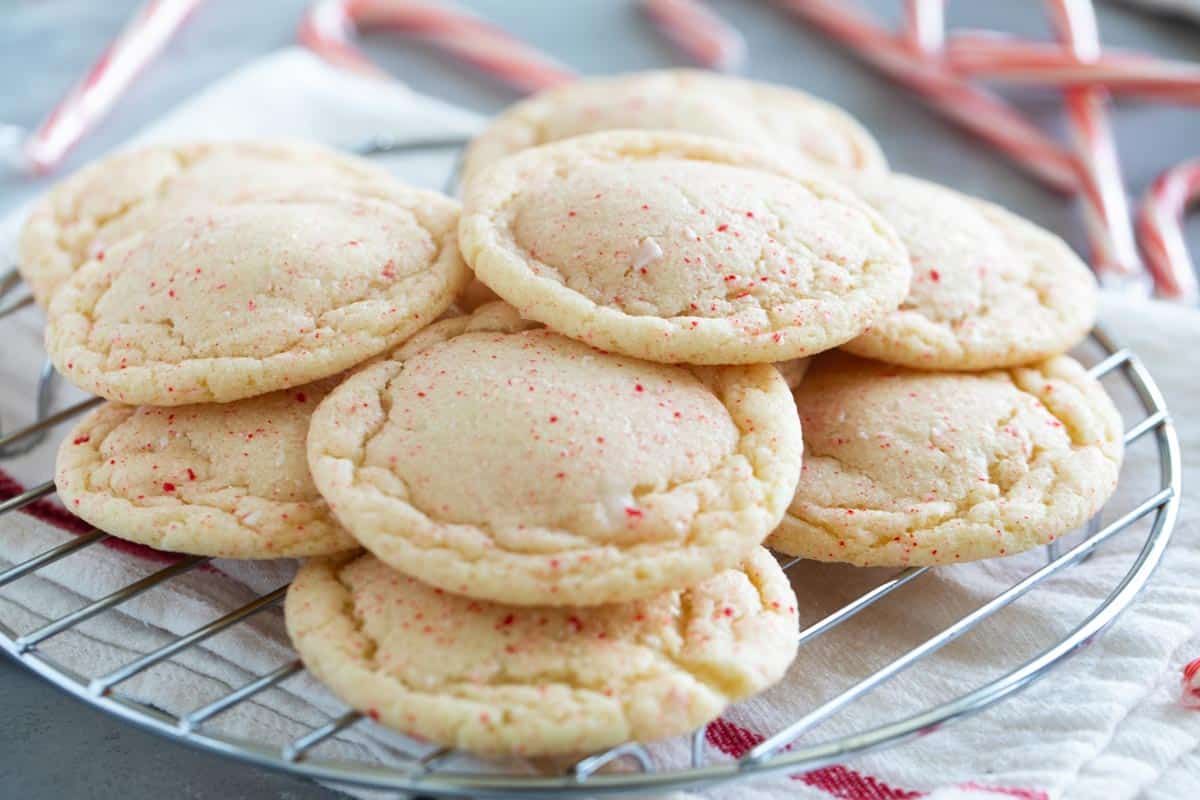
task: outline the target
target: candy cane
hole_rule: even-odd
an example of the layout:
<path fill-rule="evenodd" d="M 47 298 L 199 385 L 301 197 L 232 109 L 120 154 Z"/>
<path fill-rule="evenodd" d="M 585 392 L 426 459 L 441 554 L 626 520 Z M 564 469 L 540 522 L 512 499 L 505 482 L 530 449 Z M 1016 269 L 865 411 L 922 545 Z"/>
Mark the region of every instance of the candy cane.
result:
<path fill-rule="evenodd" d="M 414 36 L 459 59 L 471 64 L 498 81 L 523 92 L 533 92 L 571 81 L 577 76 L 570 69 L 480 18 L 445 4 L 415 0 L 324 0 L 311 7 L 303 19 L 298 34 L 301 42 L 332 63 L 366 74 L 378 76 L 385 74 L 353 45 L 353 35 L 359 29 L 380 28 Z"/>
<path fill-rule="evenodd" d="M 1200 66 L 1180 62 L 1160 60 L 1141 53 L 1105 51 L 1096 60 L 1081 63 L 1071 52 L 1056 44 L 1023 41 L 1015 37 L 986 32 L 957 33 L 948 40 L 945 53 L 952 68 L 963 75 L 985 77 L 1013 83 L 1064 86 L 1101 86 L 1113 92 L 1180 104 L 1200 104 Z"/>
<path fill-rule="evenodd" d="M 942 64 L 913 54 L 907 44 L 843 3 L 826 0 L 778 0 L 779 5 L 803 18 L 837 40 L 847 45 L 866 61 L 891 78 L 915 90 L 934 109 L 1014 159 L 1016 163 L 1047 186 L 1063 193 L 1073 193 L 1079 185 L 1079 169 L 1074 156 L 1026 120 L 1002 100 L 954 75 Z"/>
<path fill-rule="evenodd" d="M 944 6 L 946 0 L 905 0 L 905 36 L 909 44 L 916 52 L 927 55 L 940 53 L 943 48 L 945 37 Z"/>
<path fill-rule="evenodd" d="M 112 107 L 120 95 L 138 74 L 163 48 L 201 0 L 149 0 L 140 9 L 79 82 L 75 85 L 24 143 L 24 156 L 34 171 L 45 172 L 57 166 L 69 151 Z"/>
<path fill-rule="evenodd" d="M 720 71 L 734 71 L 745 62 L 746 44 L 742 35 L 698 0 L 642 0 L 641 7 L 665 36 L 698 64 L 707 68 Z"/>
<path fill-rule="evenodd" d="M 1137 229 L 1147 264 L 1162 294 L 1173 299 L 1195 301 L 1198 295 L 1196 274 L 1182 231 L 1183 217 L 1189 205 L 1200 201 L 1200 159 L 1192 159 L 1169 169 L 1158 176 L 1145 195 L 1139 209 Z"/>
<path fill-rule="evenodd" d="M 1107 96 L 1103 90 L 1087 88 L 1068 88 L 1064 93 L 1068 120 L 1081 170 L 1080 176 L 1085 220 L 1094 268 L 1103 276 L 1129 278 L 1142 272 L 1134 237 L 1117 154 L 1106 112 Z M 1049 0 L 1048 4 L 1058 38 L 1079 63 L 1094 63 L 1101 55 L 1094 13 L 1090 0 Z"/>

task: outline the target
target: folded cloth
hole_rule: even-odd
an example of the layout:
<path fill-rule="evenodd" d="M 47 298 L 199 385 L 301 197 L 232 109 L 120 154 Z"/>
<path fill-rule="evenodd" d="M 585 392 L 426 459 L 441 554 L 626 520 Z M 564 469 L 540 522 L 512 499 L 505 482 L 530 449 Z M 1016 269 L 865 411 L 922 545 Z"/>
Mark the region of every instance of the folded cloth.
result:
<path fill-rule="evenodd" d="M 1200 654 L 1197 517 L 1194 488 L 1189 493 L 1166 561 L 1138 600 L 1107 633 L 1032 688 L 936 735 L 812 772 L 708 790 L 713 796 L 841 798 L 845 799 L 1021 797 L 1107 798 L 1200 796 L 1200 715 L 1178 704 L 1180 667 Z M 352 148 L 379 136 L 415 139 L 472 133 L 480 118 L 392 83 L 347 75 L 294 48 L 252 63 L 173 112 L 135 141 L 287 135 Z M 711 757 L 728 760 L 1003 590 L 1041 564 L 1042 551 L 1005 559 L 931 571 L 828 635 L 806 644 L 784 683 L 730 711 L 708 728 Z M 1033 656 L 1078 625 L 1128 570 L 1145 524 L 1104 545 L 1087 562 L 1056 577 L 964 638 L 905 672 L 809 734 L 813 741 L 888 722 L 962 693 Z M 294 563 L 213 561 L 46 642 L 44 651 L 88 677 L 103 674 L 288 582 Z M 117 687 L 171 713 L 185 713 L 293 659 L 277 610 L 258 615 Z M 1200 352 L 1200 316 L 1193 310 L 1112 295 L 1104 298 L 1102 320 L 1115 336 L 1140 354 L 1178 412 L 1187 472 L 1185 487 L 1196 486 L 1200 425 L 1188 408 L 1200 388 L 1190 353 Z M 174 556 L 116 542 L 87 549 L 0 590 L 0 621 L 23 633 L 176 560 Z M 261 744 L 287 742 L 345 709 L 303 672 L 209 722 L 213 729 Z M 9 431 L 31 419 L 33 390 L 41 363 L 41 312 L 28 310 L 5 322 L 5 357 L 0 367 L 0 421 Z M 811 623 L 886 578 L 890 571 L 804 563 L 792 569 L 803 624 Z M 87 528 L 49 500 L 0 518 L 0 561 L 11 565 Z M 318 749 L 321 756 L 383 762 L 430 748 L 363 722 Z M 1130 448 L 1114 510 L 1122 512 L 1157 488 L 1157 455 L 1150 435 Z M 49 479 L 59 430 L 33 452 L 0 462 L 0 497 Z M 410 182 L 439 188 L 452 168 L 453 154 L 417 153 L 388 160 L 388 167 Z M 679 739 L 650 748 L 662 769 L 687 765 L 687 743 Z M 1141 418 L 1115 375 L 1107 380 L 1131 426 Z M 0 227 L 0 245 L 11 248 L 19 214 Z M 58 406 L 83 396 L 60 386 Z M 453 765 L 499 769 L 464 756 Z"/>

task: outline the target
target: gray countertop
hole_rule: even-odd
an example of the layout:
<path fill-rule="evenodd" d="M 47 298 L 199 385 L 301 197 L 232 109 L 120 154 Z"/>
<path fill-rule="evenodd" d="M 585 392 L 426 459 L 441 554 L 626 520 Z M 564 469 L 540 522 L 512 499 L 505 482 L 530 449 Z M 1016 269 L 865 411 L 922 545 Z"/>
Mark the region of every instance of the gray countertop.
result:
<path fill-rule="evenodd" d="M 68 797 L 316 798 L 336 796 L 324 788 L 187 749 L 113 720 L 48 686 L 16 664 L 0 658 L 0 783 L 6 796 L 37 800 Z M 1004 204 L 1063 234 L 1075 246 L 1082 247 L 1082 229 L 1075 205 L 1040 189 L 998 156 L 934 117 L 908 94 L 877 78 L 869 69 L 760 0 L 713 0 L 713 6 L 740 26 L 750 45 L 749 75 L 800 87 L 838 102 L 865 123 L 881 141 L 894 168 L 936 180 Z M 114 113 L 73 152 L 63 171 L 70 171 L 117 145 L 164 111 L 237 66 L 292 41 L 298 20 L 309 0 L 208 0 L 155 64 L 133 86 Z M 140 2 L 136 0 L 0 0 L 0 122 L 32 128 L 94 59 Z M 683 63 L 638 15 L 632 0 L 459 0 L 584 73 L 604 73 Z M 1200 111 L 1122 102 L 1115 124 L 1129 190 L 1136 199 L 1162 168 L 1200 153 Z M 421 90 L 483 112 L 494 112 L 516 97 L 422 47 L 371 35 L 365 47 L 395 75 Z M 1184 22 L 1150 18 L 1121 7 L 1101 5 L 1101 30 L 1107 44 L 1143 48 L 1167 57 L 1200 60 L 1200 27 Z M 1036 36 L 1045 35 L 1042 4 L 1036 0 L 963 0 L 950 4 L 949 23 L 955 27 L 989 28 Z M 1059 103 L 1053 92 L 1027 90 L 1011 96 L 1048 128 L 1061 134 Z M 48 181 L 9 176 L 0 180 L 0 214 L 43 189 Z M 895 19 L 900 0 L 873 0 L 865 4 Z M 1193 250 L 1200 253 L 1200 224 L 1188 225 Z"/>

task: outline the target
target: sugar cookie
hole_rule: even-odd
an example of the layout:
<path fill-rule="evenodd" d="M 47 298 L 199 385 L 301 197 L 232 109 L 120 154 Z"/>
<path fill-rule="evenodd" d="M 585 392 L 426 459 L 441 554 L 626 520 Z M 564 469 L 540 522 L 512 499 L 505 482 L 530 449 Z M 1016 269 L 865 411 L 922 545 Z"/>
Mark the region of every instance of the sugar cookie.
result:
<path fill-rule="evenodd" d="M 451 595 L 394 572 L 373 556 L 313 559 L 303 567 L 289 590 L 285 606 L 288 631 L 307 668 L 345 702 L 376 721 L 432 742 L 482 754 L 531 756 L 587 753 L 631 740 L 650 741 L 684 733 L 717 717 L 729 705 L 778 681 L 797 652 L 796 598 L 781 568 L 765 550 L 755 547 L 741 566 L 722 571 L 698 585 L 634 602 L 579 609 L 510 606 Z"/>
<path fill-rule="evenodd" d="M 873 319 L 896 308 L 908 290 L 910 270 L 907 252 L 889 224 L 851 193 L 802 167 L 777 160 L 770 152 L 686 134 L 625 131 L 595 134 L 529 150 L 500 162 L 467 188 L 459 244 L 479 279 L 529 318 L 599 348 L 664 363 L 725 364 L 782 361 L 826 350 L 860 334 Z"/>
<path fill-rule="evenodd" d="M 1098 301 L 1096 283 L 1089 269 L 1060 238 L 1001 207 L 907 175 L 848 177 L 849 185 L 891 223 L 907 246 L 913 267 L 909 294 L 900 308 L 878 317 L 864 334 L 843 346 L 856 354 L 907 366 L 930 369 L 976 370 L 1025 364 L 1062 353 L 1079 343 L 1094 323 Z"/>
<path fill-rule="evenodd" d="M 791 395 L 774 366 L 695 368 L 661 365 L 603 353 L 520 319 L 512 308 L 496 302 L 466 316 L 435 323 L 389 357 L 358 372 L 329 395 L 314 415 L 308 447 L 314 481 L 345 527 L 369 550 L 393 567 L 447 591 L 518 605 L 590 605 L 633 599 L 696 583 L 743 560 L 779 522 L 799 477 L 802 438 Z"/>
<path fill-rule="evenodd" d="M 469 146 L 464 159 L 464 181 L 496 161 L 518 151 L 583 134 L 618 129 L 649 129 L 691 132 L 764 147 L 783 147 L 825 165 L 867 172 L 887 172 L 887 164 L 878 143 L 859 122 L 835 105 L 798 90 L 695 70 L 673 69 L 585 79 L 538 94 L 511 107 L 491 123 Z"/>
<path fill-rule="evenodd" d="M 57 185 L 35 204 L 23 227 L 19 241 L 19 268 L 41 305 L 46 308 L 53 294 L 84 262 L 104 256 L 107 248 L 129 235 L 145 231 L 185 211 L 243 202 L 266 195 L 277 196 L 304 190 L 392 182 L 386 174 L 361 159 L 346 156 L 316 145 L 301 142 L 233 141 L 154 146 L 115 154 L 92 164 Z"/>
<path fill-rule="evenodd" d="M 56 482 L 60 498 L 70 511 L 115 536 L 166 550 L 228 558 L 269 558 L 328 554 L 357 548 L 357 544 L 335 520 L 310 480 L 304 442 L 312 412 L 336 378 L 302 387 L 226 404 L 202 404 L 169 408 L 104 404 L 86 416 L 64 440 L 57 455 Z"/>
<path fill-rule="evenodd" d="M 1115 489 L 1123 451 L 1120 416 L 1100 385 L 1073 359 L 1062 356 L 1024 367 L 978 373 L 940 373 L 911 370 L 838 353 L 819 357 L 795 393 L 803 429 L 806 450 L 800 486 L 784 520 L 767 544 L 787 554 L 867 566 L 945 564 L 1016 553 L 1049 542 L 1079 526 L 1097 512 Z"/>
<path fill-rule="evenodd" d="M 122 403 L 160 405 L 229 401 L 310 382 L 338 373 L 405 340 L 448 308 L 470 277 L 455 244 L 456 202 L 435 193 L 396 185 L 385 197 L 318 193 L 220 207 L 128 237 L 108 249 L 105 259 L 84 264 L 57 292 L 48 313 L 46 348 L 57 369 L 81 388 Z"/>

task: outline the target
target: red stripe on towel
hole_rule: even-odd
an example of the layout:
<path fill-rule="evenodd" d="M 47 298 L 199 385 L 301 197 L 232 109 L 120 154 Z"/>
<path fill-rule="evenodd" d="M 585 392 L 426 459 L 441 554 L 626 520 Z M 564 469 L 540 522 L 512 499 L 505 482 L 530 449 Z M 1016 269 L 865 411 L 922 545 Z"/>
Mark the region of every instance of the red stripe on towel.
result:
<path fill-rule="evenodd" d="M 834 765 L 790 777 L 842 800 L 909 800 L 926 796 L 924 792 L 893 787 L 874 777 L 853 770 L 841 765 Z M 764 737 L 727 720 L 719 718 L 708 725 L 705 733 L 707 741 L 723 753 L 738 758 L 763 741 Z M 983 786 L 975 783 L 965 783 L 958 788 L 1029 800 L 1048 800 L 1048 794 L 1039 790 Z"/>

